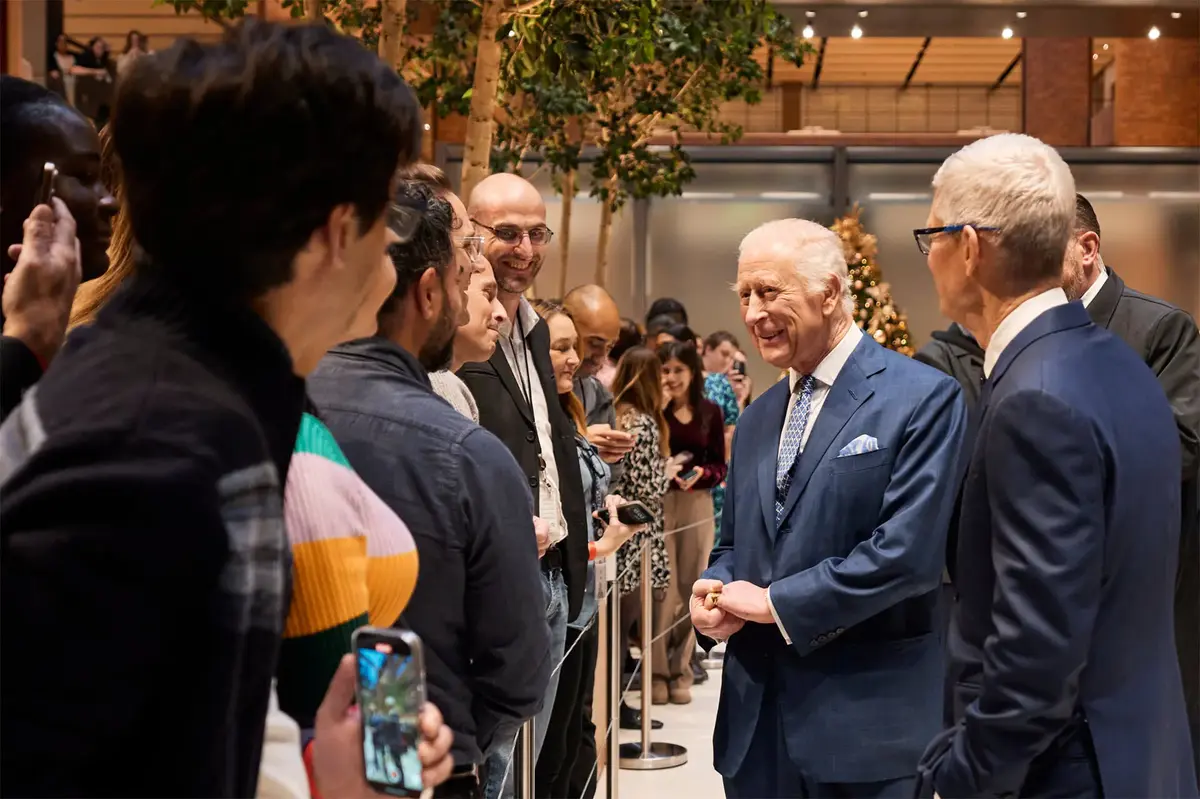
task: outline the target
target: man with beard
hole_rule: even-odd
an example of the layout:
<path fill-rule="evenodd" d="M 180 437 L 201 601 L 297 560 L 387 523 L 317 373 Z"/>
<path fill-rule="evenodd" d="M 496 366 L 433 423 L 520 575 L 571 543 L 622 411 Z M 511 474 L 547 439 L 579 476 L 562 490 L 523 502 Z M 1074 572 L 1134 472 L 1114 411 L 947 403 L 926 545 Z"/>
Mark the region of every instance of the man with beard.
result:
<path fill-rule="evenodd" d="M 493 267 L 499 298 L 509 319 L 508 329 L 502 332 L 497 351 L 486 363 L 468 364 L 458 373 L 477 400 L 481 424 L 500 438 L 516 458 L 535 499 L 534 513 L 549 526 L 550 547 L 541 560 L 545 618 L 551 629 L 551 661 L 556 664 L 564 657 L 567 621 L 580 611 L 586 579 L 589 520 L 577 458 L 574 425 L 558 402 L 551 363 L 548 327 L 524 297 L 541 268 L 553 233 L 546 224 L 546 208 L 537 190 L 521 176 L 499 172 L 478 183 L 470 197 L 468 210 L 476 232 L 484 237 L 483 253 Z M 500 747 L 489 761 L 488 799 L 511 794 L 511 747 Z M 545 704 L 534 725 L 534 751 L 540 753 L 561 672 L 555 672 L 545 696 Z"/>
<path fill-rule="evenodd" d="M 530 493 L 512 456 L 498 440 L 436 397 L 427 374 L 449 364 L 462 301 L 462 284 L 470 277 L 454 257 L 451 207 L 423 182 L 402 180 L 395 199 L 396 214 L 422 216 L 410 241 L 388 248 L 397 276 L 396 289 L 380 311 L 378 335 L 333 348 L 309 380 L 309 392 L 354 470 L 405 521 L 418 543 L 422 576 L 399 623 L 421 635 L 425 648 L 429 699 L 441 709 L 454 735 L 455 776 L 436 791 L 436 797 L 478 797 L 483 754 L 499 741 L 512 739 L 519 726 L 540 709 L 552 666 L 538 569 Z"/>
<path fill-rule="evenodd" d="M 36 84 L 6 74 L 0 83 L 0 137 L 5 141 L 0 156 L 0 209 L 0 257 L 5 278 L 16 268 L 25 220 L 30 217 L 40 197 L 45 162 L 54 163 L 59 173 L 52 187 L 73 218 L 80 247 L 81 280 L 91 280 L 108 270 L 107 251 L 112 231 L 112 219 L 117 210 L 115 200 L 100 178 L 100 144 L 96 131 L 89 121 L 57 95 Z M 23 392 L 37 381 L 62 342 L 77 280 L 56 280 L 41 291 L 12 292 L 0 316 L 4 328 L 3 349 L 2 411 L 4 417 L 18 403 Z"/>

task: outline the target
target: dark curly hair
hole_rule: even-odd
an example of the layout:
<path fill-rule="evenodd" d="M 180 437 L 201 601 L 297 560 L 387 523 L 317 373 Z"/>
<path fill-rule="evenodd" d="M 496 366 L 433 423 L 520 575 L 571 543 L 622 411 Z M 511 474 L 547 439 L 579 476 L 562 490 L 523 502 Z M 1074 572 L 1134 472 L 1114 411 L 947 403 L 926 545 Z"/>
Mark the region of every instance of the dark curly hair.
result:
<path fill-rule="evenodd" d="M 292 26 L 247 19 L 230 29 L 219 43 L 203 44 L 184 38 L 168 49 L 138 58 L 118 84 L 112 124 L 115 146 L 124 172 L 125 206 L 135 236 L 154 270 L 196 292 L 219 291 L 224 298 L 247 301 L 291 280 L 293 260 L 338 205 L 353 206 L 363 230 L 374 225 L 387 208 L 394 172 L 419 157 L 422 127 L 416 97 L 395 72 L 356 40 L 319 25 Z"/>
<path fill-rule="evenodd" d="M 432 268 L 444 280 L 447 267 L 455 261 L 451 233 L 454 213 L 448 202 L 437 195 L 435 187 L 420 180 L 401 180 L 395 195 L 395 203 L 402 207 L 423 209 L 420 223 L 408 241 L 389 245 L 388 254 L 395 268 L 397 280 L 395 288 L 379 312 L 380 319 L 393 316 L 402 310 L 399 300 L 406 295 L 428 269 Z"/>

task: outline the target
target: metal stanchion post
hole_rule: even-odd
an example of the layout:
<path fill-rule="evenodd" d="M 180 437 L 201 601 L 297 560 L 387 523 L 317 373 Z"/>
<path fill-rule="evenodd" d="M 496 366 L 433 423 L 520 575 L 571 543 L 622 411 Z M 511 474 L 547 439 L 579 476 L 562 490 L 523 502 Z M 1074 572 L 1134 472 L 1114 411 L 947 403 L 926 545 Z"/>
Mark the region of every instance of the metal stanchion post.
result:
<path fill-rule="evenodd" d="M 531 719 L 521 726 L 518 736 L 513 766 L 515 770 L 515 794 L 518 799 L 533 799 L 534 795 L 535 765 L 534 745 L 535 741 L 534 733 L 535 721 Z"/>
<path fill-rule="evenodd" d="M 610 718 L 609 730 L 606 742 L 606 774 L 605 779 L 606 799 L 617 799 L 619 764 L 621 759 L 620 744 L 620 710 L 622 702 L 623 646 L 620 617 L 620 591 L 616 581 L 616 557 L 611 557 L 608 563 L 608 599 L 607 616 L 609 647 L 607 706 Z"/>
<path fill-rule="evenodd" d="M 677 767 L 685 764 L 688 758 L 686 748 L 675 743 L 651 742 L 652 670 L 651 650 L 653 635 L 653 608 L 650 540 L 646 540 L 641 553 L 642 628 L 641 675 L 642 692 L 641 703 L 641 743 L 629 743 L 621 745 L 620 767 L 636 770 L 657 770 Z"/>

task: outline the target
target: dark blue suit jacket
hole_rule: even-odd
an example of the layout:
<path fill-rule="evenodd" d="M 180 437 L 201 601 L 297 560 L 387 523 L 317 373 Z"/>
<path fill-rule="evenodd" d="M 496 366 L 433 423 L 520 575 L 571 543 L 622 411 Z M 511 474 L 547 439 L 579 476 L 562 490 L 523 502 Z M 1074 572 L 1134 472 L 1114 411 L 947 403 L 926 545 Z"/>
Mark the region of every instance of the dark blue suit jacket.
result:
<path fill-rule="evenodd" d="M 728 641 L 714 744 L 716 769 L 727 778 L 783 755 L 815 782 L 874 782 L 913 775 L 924 746 L 941 725 L 943 660 L 934 621 L 966 418 L 959 385 L 940 372 L 883 348 L 864 335 L 829 391 L 802 455 L 797 460 L 782 523 L 776 530 L 774 501 L 777 452 L 789 398 L 789 382 L 783 379 L 752 403 L 737 425 L 719 543 L 704 577 L 730 582 L 743 579 L 770 588 L 772 601 L 793 643 L 788 647 L 776 625 L 748 624 Z M 787 752 L 765 753 L 749 746 L 763 705 L 774 701 L 783 720 Z M 877 451 L 837 458 L 842 447 L 862 434 L 877 438 Z"/>
<path fill-rule="evenodd" d="M 944 798 L 973 796 L 1099 795 L 1093 787 L 1078 784 L 1078 760 L 1094 742 L 1103 793 L 1111 797 L 1195 797 L 1196 786 L 1173 636 L 1172 613 L 1180 518 L 1179 439 L 1170 407 L 1154 375 L 1127 345 L 1092 323 L 1078 301 L 1043 312 L 1005 348 L 981 395 L 979 427 L 964 488 L 956 584 L 959 591 L 951 637 L 953 659 L 962 672 L 954 703 L 963 710 L 931 769 L 934 789 Z"/>

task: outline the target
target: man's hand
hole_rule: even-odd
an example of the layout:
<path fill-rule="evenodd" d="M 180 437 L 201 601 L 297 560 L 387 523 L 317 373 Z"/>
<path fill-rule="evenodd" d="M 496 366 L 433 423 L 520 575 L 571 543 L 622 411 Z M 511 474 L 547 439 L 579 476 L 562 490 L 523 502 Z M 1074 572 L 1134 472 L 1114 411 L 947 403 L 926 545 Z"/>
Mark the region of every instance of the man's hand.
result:
<path fill-rule="evenodd" d="M 548 522 L 534 515 L 533 519 L 534 529 L 538 552 L 538 558 L 541 559 L 546 553 L 550 546 L 550 532 Z"/>
<path fill-rule="evenodd" d="M 727 640 L 744 626 L 745 620 L 730 614 L 718 606 L 714 607 L 709 598 L 710 594 L 719 594 L 725 589 L 719 580 L 710 580 L 700 579 L 693 584 L 693 594 L 690 600 L 690 611 L 692 623 L 700 633 L 717 640 Z"/>
<path fill-rule="evenodd" d="M 748 376 L 731 372 L 729 376 L 739 408 L 743 410 L 747 403 L 747 399 L 753 387 L 753 382 Z"/>
<path fill-rule="evenodd" d="M 731 615 L 746 621 L 773 625 L 774 619 L 767 600 L 767 589 L 755 585 L 746 581 L 737 581 L 723 586 L 716 600 L 717 608 Z"/>
<path fill-rule="evenodd" d="M 9 254 L 16 262 L 13 271 L 5 277 L 2 299 L 4 318 L 3 334 L 22 340 L 43 362 L 49 363 L 63 343 L 73 300 L 80 281 L 80 259 L 74 219 L 60 198 L 52 198 L 53 206 L 37 205 L 24 223 L 23 243 L 9 247 Z"/>
<path fill-rule="evenodd" d="M 619 462 L 634 446 L 635 438 L 631 434 L 613 429 L 607 424 L 597 424 L 587 427 L 587 439 L 599 452 L 602 460 L 610 464 Z"/>
<path fill-rule="evenodd" d="M 424 788 L 433 788 L 439 786 L 449 778 L 454 768 L 454 762 L 450 752 L 454 737 L 449 727 L 445 724 L 440 710 L 432 703 L 426 702 L 421 711 L 418 722 L 422 741 L 418 744 L 418 754 L 422 767 L 422 779 Z"/>

